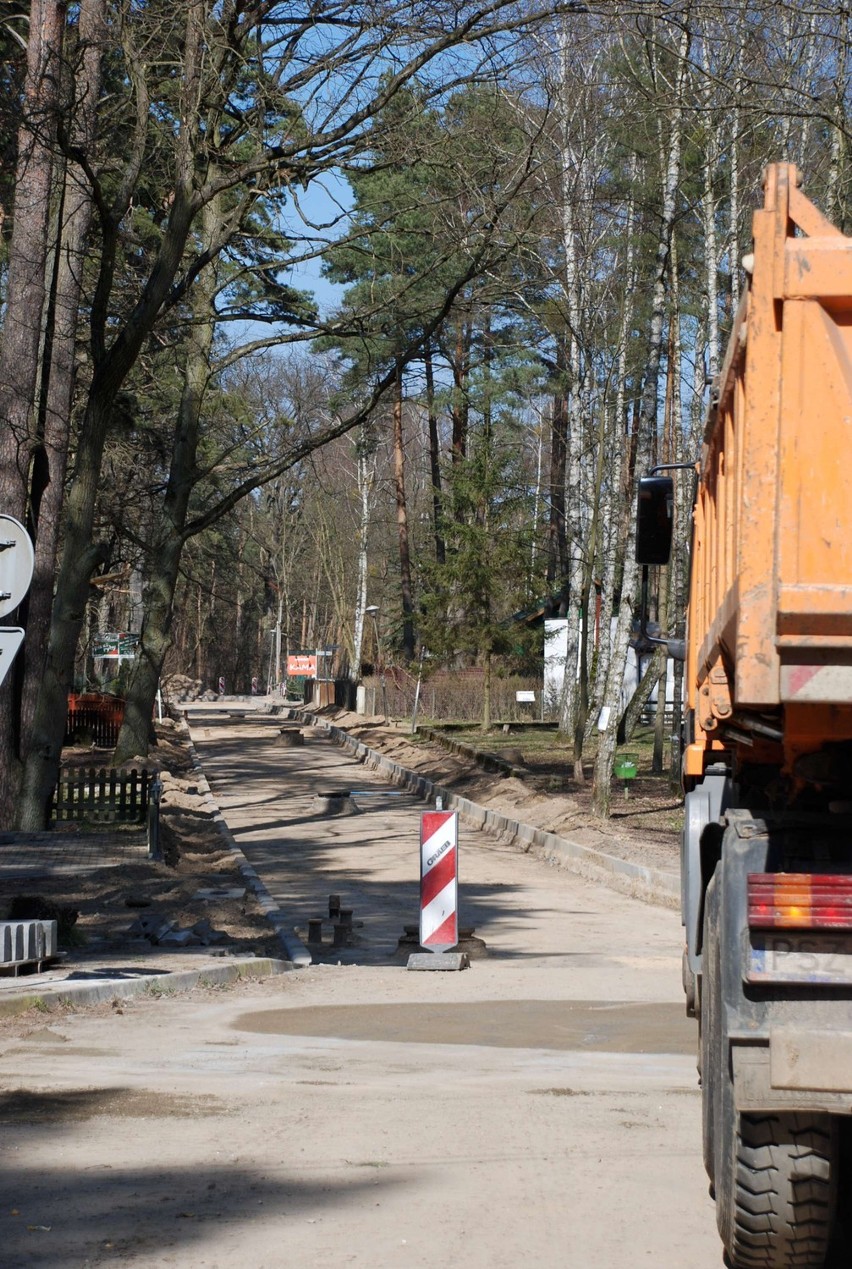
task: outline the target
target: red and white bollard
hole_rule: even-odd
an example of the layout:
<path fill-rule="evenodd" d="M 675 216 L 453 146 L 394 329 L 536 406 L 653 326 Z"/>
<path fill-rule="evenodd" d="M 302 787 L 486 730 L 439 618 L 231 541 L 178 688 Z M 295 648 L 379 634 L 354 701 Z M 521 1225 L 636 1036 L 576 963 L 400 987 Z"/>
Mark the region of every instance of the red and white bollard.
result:
<path fill-rule="evenodd" d="M 435 952 L 445 952 L 458 944 L 458 812 L 430 811 L 422 814 L 421 825 L 420 946 Z"/>

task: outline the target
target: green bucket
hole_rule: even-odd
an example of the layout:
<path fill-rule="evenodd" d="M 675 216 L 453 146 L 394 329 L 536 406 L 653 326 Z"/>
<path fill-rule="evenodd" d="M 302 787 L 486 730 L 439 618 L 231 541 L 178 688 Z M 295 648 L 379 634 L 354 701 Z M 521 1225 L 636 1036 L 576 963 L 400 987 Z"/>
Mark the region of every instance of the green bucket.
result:
<path fill-rule="evenodd" d="M 614 765 L 614 772 L 617 778 L 623 782 L 624 798 L 629 800 L 629 792 L 630 782 L 636 778 L 637 774 L 637 763 L 630 758 L 625 757 L 616 761 Z"/>

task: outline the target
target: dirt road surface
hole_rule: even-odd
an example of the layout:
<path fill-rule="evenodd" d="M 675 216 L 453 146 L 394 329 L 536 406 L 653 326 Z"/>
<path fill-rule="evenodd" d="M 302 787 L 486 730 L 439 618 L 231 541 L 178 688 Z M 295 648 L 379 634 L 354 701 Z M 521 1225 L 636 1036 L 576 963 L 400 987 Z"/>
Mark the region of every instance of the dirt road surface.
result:
<path fill-rule="evenodd" d="M 0 1027 L 0 1124 L 2 1135 L 0 1262 L 4 1267 L 109 1265 L 222 1267 L 464 1265 L 479 1269 L 537 1265 L 608 1269 L 717 1269 L 722 1260 L 700 1155 L 700 1105 L 694 1069 L 695 1026 L 682 1015 L 679 917 L 555 869 L 479 832 L 461 837 L 462 922 L 486 942 L 488 954 L 461 973 L 410 972 L 396 945 L 405 925 L 417 920 L 418 807 L 316 733 L 300 748 L 281 748 L 274 720 L 210 719 L 193 722 L 193 735 L 215 795 L 239 845 L 298 929 L 325 910 L 330 892 L 354 909 L 354 947 L 318 951 L 316 965 L 258 983 L 3 1021 Z M 354 790 L 355 814 L 322 815 L 316 794 Z"/>

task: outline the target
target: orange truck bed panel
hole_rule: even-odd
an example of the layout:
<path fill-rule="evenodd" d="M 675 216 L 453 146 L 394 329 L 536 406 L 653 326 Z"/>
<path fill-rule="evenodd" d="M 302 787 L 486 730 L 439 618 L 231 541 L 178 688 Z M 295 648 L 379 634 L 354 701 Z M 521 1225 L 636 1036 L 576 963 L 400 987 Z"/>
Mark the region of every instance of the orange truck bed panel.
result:
<path fill-rule="evenodd" d="M 754 253 L 749 286 L 737 315 L 705 431 L 696 508 L 690 597 L 687 678 L 690 707 L 696 709 L 698 738 L 713 732 L 710 701 L 716 701 L 714 717 L 721 720 L 738 709 L 769 710 L 782 706 L 852 704 L 852 241 L 833 226 L 799 190 L 796 168 L 785 164 L 767 168 L 764 208 L 754 213 Z"/>

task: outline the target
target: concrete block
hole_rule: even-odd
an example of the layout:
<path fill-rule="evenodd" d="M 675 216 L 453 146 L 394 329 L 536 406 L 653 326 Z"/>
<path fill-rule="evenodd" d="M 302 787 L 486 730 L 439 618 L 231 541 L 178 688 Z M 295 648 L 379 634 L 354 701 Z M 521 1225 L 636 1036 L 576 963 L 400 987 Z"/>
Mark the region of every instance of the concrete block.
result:
<path fill-rule="evenodd" d="M 178 930 L 169 930 L 156 940 L 160 946 L 170 946 L 183 947 L 191 945 L 200 945 L 202 940 L 189 929 L 182 929 Z"/>
<path fill-rule="evenodd" d="M 412 954 L 409 958 L 407 964 L 407 970 L 424 971 L 458 971 L 469 968 L 470 962 L 469 956 L 465 953 L 451 952 L 438 953 L 434 952 L 421 952 Z"/>
<path fill-rule="evenodd" d="M 43 920 L 34 919 L 28 920 L 0 922 L 0 964 L 27 961 L 38 961 L 56 957 L 58 949 L 58 924 L 56 920 Z"/>
<path fill-rule="evenodd" d="M 197 891 L 193 896 L 194 900 L 209 902 L 233 900 L 238 900 L 244 898 L 246 894 L 245 888 L 234 888 L 223 887 L 221 888 L 207 888 Z"/>

